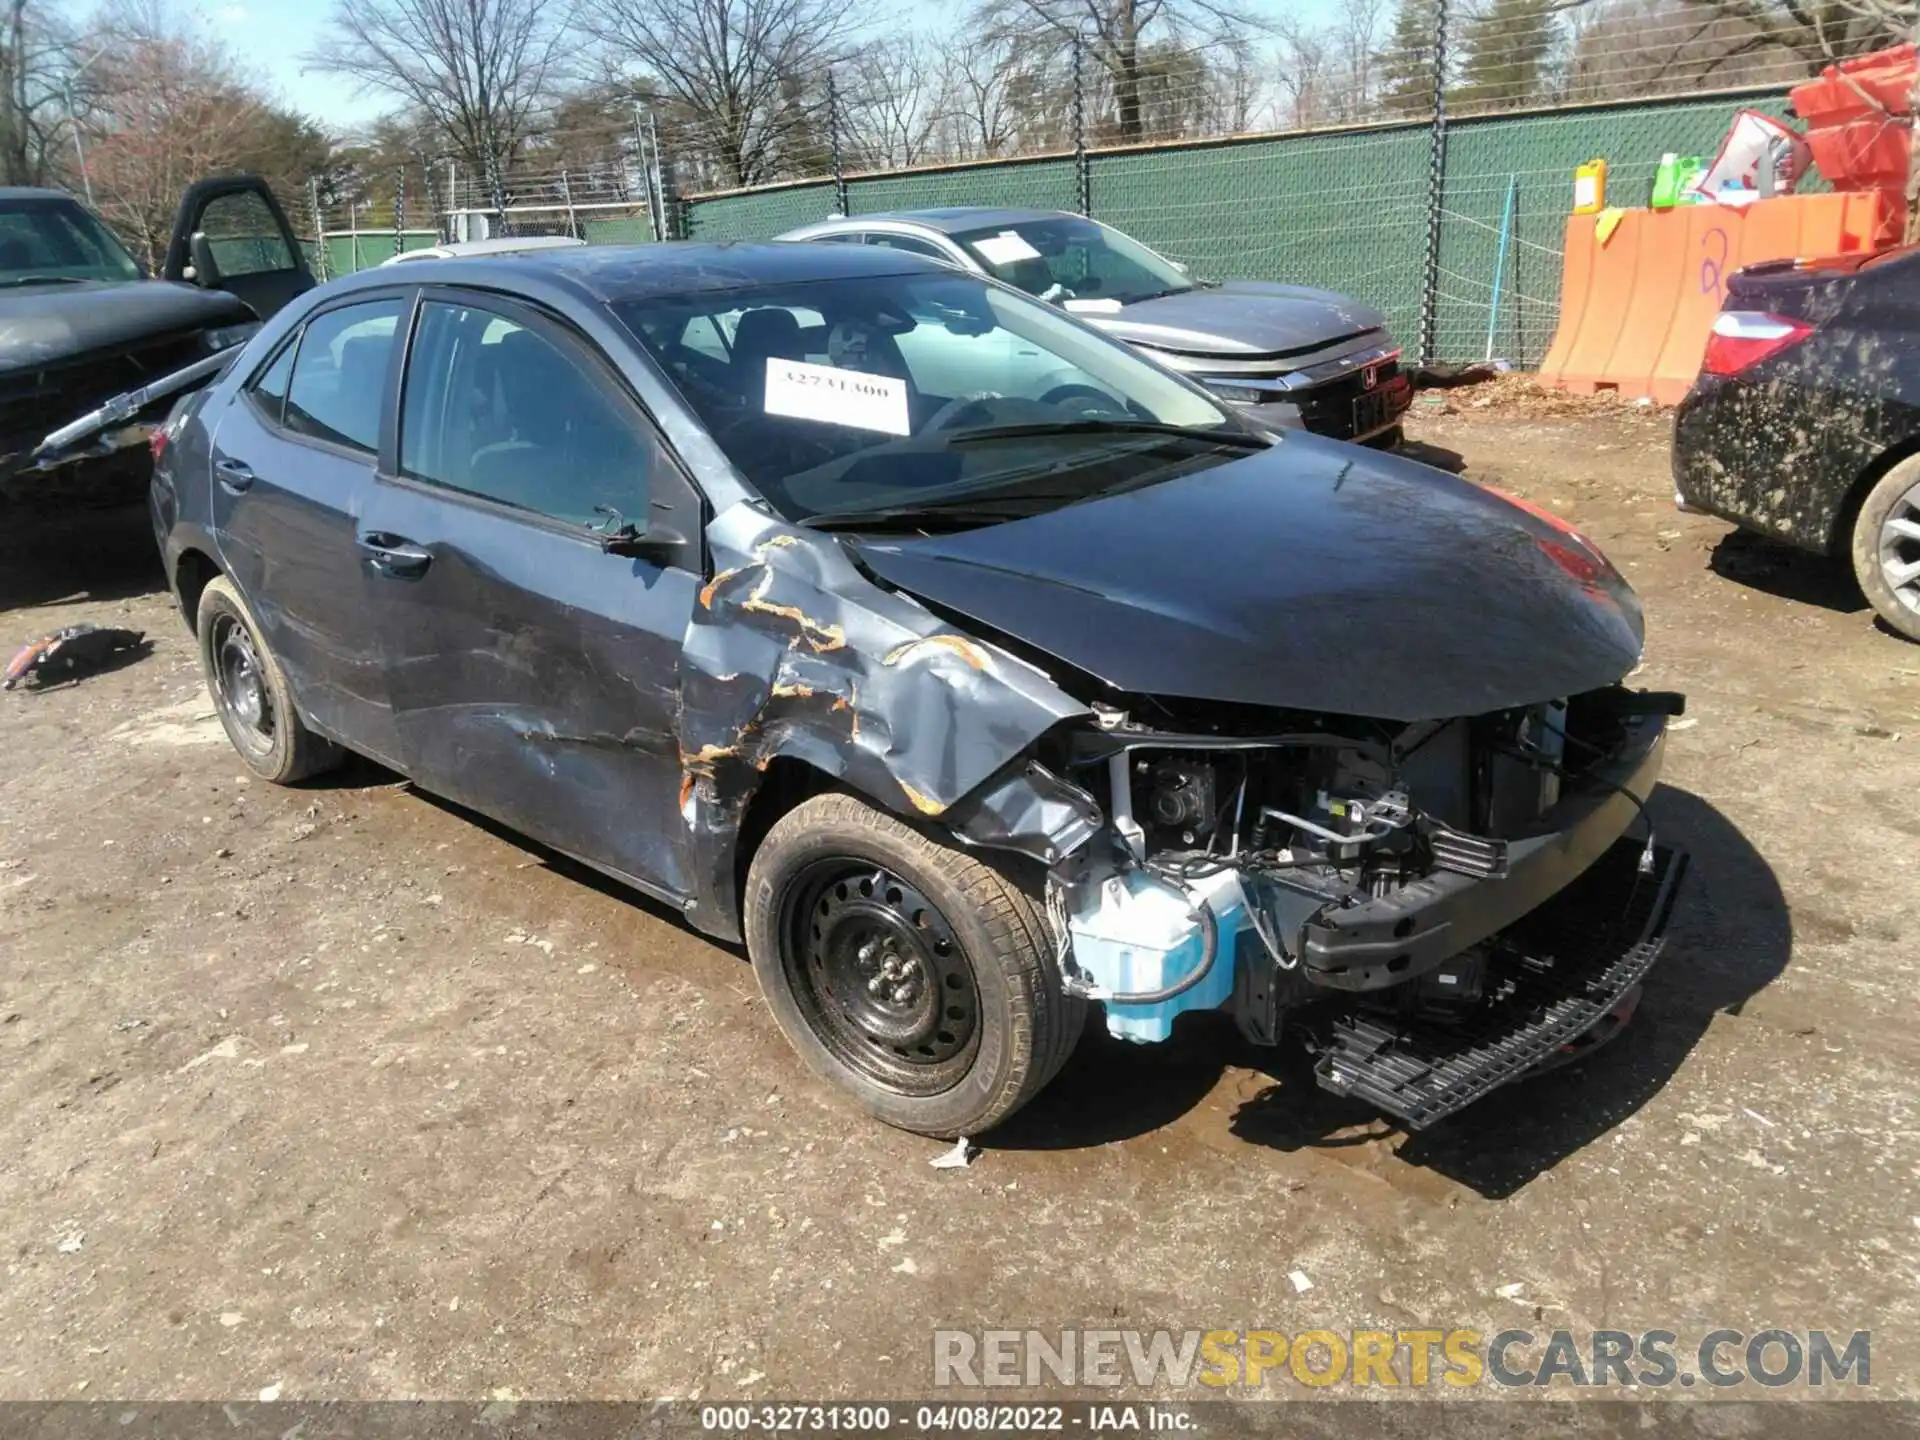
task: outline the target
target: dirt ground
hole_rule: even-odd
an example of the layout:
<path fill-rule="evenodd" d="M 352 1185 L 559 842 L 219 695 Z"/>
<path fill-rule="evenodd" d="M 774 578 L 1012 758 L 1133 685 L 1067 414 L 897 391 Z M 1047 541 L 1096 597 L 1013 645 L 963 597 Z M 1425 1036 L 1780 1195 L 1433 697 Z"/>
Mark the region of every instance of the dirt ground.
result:
<path fill-rule="evenodd" d="M 152 655 L 68 689 L 0 698 L 0 1397 L 915 1397 L 930 1392 L 933 1327 L 1665 1329 L 1871 1328 L 1876 1393 L 1919 1397 L 1920 1057 L 1920 649 L 1876 627 L 1857 591 L 1823 565 L 1673 511 L 1662 412 L 1527 401 L 1512 382 L 1416 412 L 1421 454 L 1565 513 L 1610 553 L 1645 598 L 1650 634 L 1641 684 L 1689 692 L 1654 817 L 1693 857 L 1671 944 L 1628 1035 L 1579 1066 L 1502 1092 L 1424 1137 L 1411 1139 L 1312 1089 L 1295 1062 L 1247 1048 L 1209 1017 L 1152 1052 L 1090 1036 L 1055 1086 L 960 1171 L 929 1168 L 941 1146 L 865 1122 L 804 1071 L 773 1027 L 742 955 L 700 939 L 665 912 L 363 766 L 306 789 L 249 784 L 210 712 L 188 637 L 169 609 L 141 515 L 11 532 L 0 578 L 0 643 L 84 619 L 146 628 Z"/>

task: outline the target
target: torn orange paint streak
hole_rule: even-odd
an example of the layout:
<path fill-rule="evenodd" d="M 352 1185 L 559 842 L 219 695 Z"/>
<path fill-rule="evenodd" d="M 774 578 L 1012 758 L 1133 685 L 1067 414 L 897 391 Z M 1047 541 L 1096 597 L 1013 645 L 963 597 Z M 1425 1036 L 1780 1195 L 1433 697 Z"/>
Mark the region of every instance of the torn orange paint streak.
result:
<path fill-rule="evenodd" d="M 941 815 L 947 807 L 941 802 L 918 791 L 904 781 L 900 781 L 901 789 L 908 799 L 921 813 L 931 816 Z"/>
<path fill-rule="evenodd" d="M 908 642 L 896 648 L 885 657 L 883 663 L 890 667 L 899 665 L 927 647 L 945 649 L 957 655 L 975 670 L 984 670 L 987 664 L 986 655 L 978 646 L 964 637 L 953 634 L 937 634 Z"/>
<path fill-rule="evenodd" d="M 741 566 L 720 571 L 699 591 L 698 600 L 702 608 L 711 608 L 716 593 L 723 584 L 744 572 Z"/>

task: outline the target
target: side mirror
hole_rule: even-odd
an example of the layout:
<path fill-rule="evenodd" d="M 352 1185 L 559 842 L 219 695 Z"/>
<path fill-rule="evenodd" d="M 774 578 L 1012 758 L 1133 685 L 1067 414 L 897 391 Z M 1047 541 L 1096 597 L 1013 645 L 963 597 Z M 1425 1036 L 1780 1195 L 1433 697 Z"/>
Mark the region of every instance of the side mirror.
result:
<path fill-rule="evenodd" d="M 209 239 L 203 231 L 196 231 L 189 239 L 191 267 L 183 276 L 204 288 L 212 288 L 218 285 L 221 277 L 218 265 L 214 257 Z"/>
<path fill-rule="evenodd" d="M 1175 271 L 1184 276 L 1190 274 L 1190 268 L 1187 263 L 1176 260 L 1170 260 L 1168 262 Z"/>

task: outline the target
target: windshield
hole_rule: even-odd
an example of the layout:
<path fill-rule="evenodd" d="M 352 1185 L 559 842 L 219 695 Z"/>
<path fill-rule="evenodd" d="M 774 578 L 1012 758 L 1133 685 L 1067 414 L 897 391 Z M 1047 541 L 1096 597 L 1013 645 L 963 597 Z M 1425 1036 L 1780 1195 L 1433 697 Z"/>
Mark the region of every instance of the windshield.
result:
<path fill-rule="evenodd" d="M 72 200 L 60 196 L 0 201 L 0 285 L 18 286 L 44 280 L 139 280 L 139 267 L 103 224 Z"/>
<path fill-rule="evenodd" d="M 1059 216 L 989 227 L 953 236 L 983 267 L 998 278 L 1046 301 L 1068 303 L 1071 308 L 1098 310 L 1192 289 L 1193 282 L 1166 260 L 1122 234 L 1083 217 Z"/>
<path fill-rule="evenodd" d="M 791 520 L 878 514 L 907 507 L 963 505 L 1018 492 L 1028 512 L 1219 463 L 1237 450 L 1267 443 L 1202 395 L 1113 342 L 1025 298 L 972 276 L 946 272 L 824 280 L 620 302 L 613 309 L 669 375 L 729 459 L 759 492 Z"/>

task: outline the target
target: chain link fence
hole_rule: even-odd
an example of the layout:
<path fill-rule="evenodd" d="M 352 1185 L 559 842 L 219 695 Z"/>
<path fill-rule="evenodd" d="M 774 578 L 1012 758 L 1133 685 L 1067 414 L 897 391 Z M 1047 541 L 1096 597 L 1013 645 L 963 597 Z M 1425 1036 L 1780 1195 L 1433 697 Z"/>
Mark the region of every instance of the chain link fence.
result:
<path fill-rule="evenodd" d="M 1528 368 L 1543 357 L 1557 320 L 1562 241 L 1576 165 L 1606 159 L 1609 204 L 1645 205 L 1662 154 L 1711 156 L 1739 107 L 1784 114 L 1786 86 L 1815 72 L 1837 48 L 1852 54 L 1887 37 L 1868 23 L 1810 38 L 1756 22 L 1730 0 L 1406 0 L 1335 0 L 1332 19 L 1313 32 L 1281 23 L 1273 51 L 1258 56 L 1244 38 L 1125 47 L 1096 29 L 1052 37 L 983 34 L 932 57 L 887 41 L 827 74 L 795 82 L 777 110 L 757 115 L 707 113 L 665 94 L 647 97 L 592 133 L 542 133 L 502 167 L 423 159 L 346 207 L 311 199 L 328 273 L 357 269 L 419 244 L 509 234 L 569 234 L 593 242 L 763 239 L 826 216 L 965 204 L 1076 210 L 1119 228 L 1208 277 L 1284 281 L 1342 291 L 1384 310 L 1411 357 L 1448 362 L 1500 356 Z"/>

